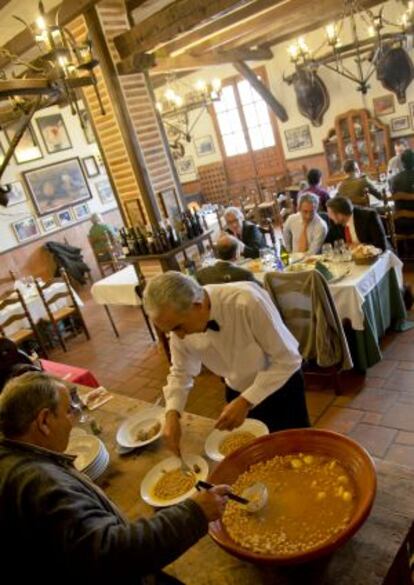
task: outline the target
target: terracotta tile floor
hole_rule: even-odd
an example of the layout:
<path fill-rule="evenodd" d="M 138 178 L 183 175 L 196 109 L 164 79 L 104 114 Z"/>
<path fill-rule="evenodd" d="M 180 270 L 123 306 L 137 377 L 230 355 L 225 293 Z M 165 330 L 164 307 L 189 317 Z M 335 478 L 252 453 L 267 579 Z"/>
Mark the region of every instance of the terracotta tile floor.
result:
<path fill-rule="evenodd" d="M 414 467 L 414 329 L 405 333 L 387 335 L 382 343 L 384 360 L 370 369 L 366 377 L 352 373 L 344 375 L 344 393 L 337 398 L 326 377 L 318 382 L 315 378 L 307 381 L 307 401 L 312 423 L 317 427 L 331 429 L 348 434 L 364 445 L 374 456 Z M 120 339 L 115 338 L 103 309 L 97 306 L 86 296 L 83 312 L 91 333 L 92 340 L 88 343 L 82 335 L 68 342 L 69 351 L 66 355 L 60 350 L 54 350 L 51 359 L 86 368 L 93 372 L 101 384 L 114 391 L 148 401 L 154 401 L 161 391 L 168 369 L 168 363 L 161 349 L 151 341 L 140 311 L 134 308 L 118 307 L 111 309 L 120 331 Z M 222 383 L 211 373 L 203 372 L 198 378 L 189 399 L 188 410 L 194 413 L 214 418 L 218 416 L 224 403 Z"/>

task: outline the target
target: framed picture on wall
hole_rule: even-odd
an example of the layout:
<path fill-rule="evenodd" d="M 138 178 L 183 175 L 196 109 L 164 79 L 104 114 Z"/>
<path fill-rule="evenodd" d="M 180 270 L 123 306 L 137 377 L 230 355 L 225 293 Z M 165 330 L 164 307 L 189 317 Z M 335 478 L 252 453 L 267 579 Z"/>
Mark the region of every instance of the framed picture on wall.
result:
<path fill-rule="evenodd" d="M 11 225 L 15 234 L 16 238 L 19 243 L 27 241 L 39 236 L 40 234 L 40 230 L 35 218 L 32 216 L 30 216 L 12 223 Z"/>
<path fill-rule="evenodd" d="M 72 144 L 65 125 L 62 115 L 58 113 L 37 118 L 36 121 L 45 146 L 48 153 L 51 154 L 55 152 L 58 152 L 72 148 Z"/>
<path fill-rule="evenodd" d="M 142 205 L 139 199 L 128 200 L 124 201 L 124 205 L 129 221 L 132 226 L 136 226 L 145 225 L 145 218 Z"/>
<path fill-rule="evenodd" d="M 79 220 L 84 219 L 90 216 L 91 212 L 90 211 L 89 204 L 86 202 L 76 206 L 73 208 L 73 212 L 75 217 L 75 219 Z"/>
<path fill-rule="evenodd" d="M 409 118 L 408 116 L 399 116 L 401 117 L 396 117 L 391 119 L 391 131 L 394 132 L 400 132 L 409 129 L 410 125 Z"/>
<path fill-rule="evenodd" d="M 39 144 L 35 134 L 31 125 L 29 125 L 26 129 L 23 135 L 14 151 L 14 156 L 17 163 L 22 164 L 31 161 L 43 158 L 43 155 Z M 19 122 L 13 122 L 7 126 L 4 131 L 8 142 L 11 143 L 19 126 Z"/>
<path fill-rule="evenodd" d="M 38 214 L 43 216 L 91 198 L 92 196 L 89 186 L 78 158 L 72 158 L 64 161 L 44 166 L 34 170 L 24 172 L 23 175 Z"/>
<path fill-rule="evenodd" d="M 178 174 L 180 175 L 191 174 L 196 172 L 194 161 L 193 157 L 187 156 L 189 157 L 184 157 L 175 161 L 176 166 Z"/>
<path fill-rule="evenodd" d="M 39 222 L 40 221 L 43 231 L 47 233 L 59 228 L 59 224 L 56 215 L 53 214 L 51 215 L 40 218 Z"/>
<path fill-rule="evenodd" d="M 205 156 L 211 154 L 215 152 L 214 142 L 211 134 L 200 138 L 195 138 L 194 141 L 196 152 L 199 157 Z"/>
<path fill-rule="evenodd" d="M 0 142 L 0 164 L 2 163 L 5 157 L 5 152 L 2 144 Z"/>
<path fill-rule="evenodd" d="M 95 183 L 95 186 L 102 204 L 107 204 L 113 202 L 114 198 L 114 194 L 110 183 L 108 179 L 104 179 Z"/>
<path fill-rule="evenodd" d="M 59 223 L 60 226 L 63 227 L 71 223 L 73 223 L 74 219 L 74 218 L 70 209 L 64 209 L 66 210 L 62 210 L 57 213 L 57 216 Z"/>
<path fill-rule="evenodd" d="M 8 201 L 8 206 L 12 206 L 27 201 L 26 193 L 24 189 L 23 185 L 19 180 L 10 184 L 11 190 L 7 193 Z"/>
<path fill-rule="evenodd" d="M 394 101 L 394 97 L 391 93 L 387 95 L 381 96 L 373 99 L 373 108 L 375 116 L 381 116 L 388 115 L 394 113 L 395 109 Z"/>
<path fill-rule="evenodd" d="M 87 176 L 91 178 L 96 176 L 100 174 L 100 173 L 95 157 L 92 155 L 81 159 L 84 166 Z"/>
<path fill-rule="evenodd" d="M 414 102 L 411 102 L 408 104 L 410 117 L 411 123 L 411 127 L 414 128 Z"/>
<path fill-rule="evenodd" d="M 287 147 L 289 151 L 295 151 L 304 149 L 312 147 L 312 139 L 309 125 L 305 125 L 298 127 L 287 130 L 285 130 L 285 135 Z"/>
<path fill-rule="evenodd" d="M 82 128 L 86 140 L 88 144 L 91 144 L 96 142 L 95 136 L 90 119 L 88 112 L 84 109 L 80 111 L 80 115 L 82 122 L 83 127 Z"/>
<path fill-rule="evenodd" d="M 181 212 L 181 208 L 179 200 L 176 193 L 174 188 L 158 193 L 158 200 L 159 206 L 164 218 L 173 221 L 179 216 Z"/>

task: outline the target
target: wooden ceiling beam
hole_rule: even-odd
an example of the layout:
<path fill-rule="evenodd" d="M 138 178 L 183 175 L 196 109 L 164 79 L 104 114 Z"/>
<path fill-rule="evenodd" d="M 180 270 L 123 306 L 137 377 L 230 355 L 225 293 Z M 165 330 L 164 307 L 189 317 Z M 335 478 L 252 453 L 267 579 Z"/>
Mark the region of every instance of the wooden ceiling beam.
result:
<path fill-rule="evenodd" d="M 148 0 L 126 0 L 126 7 L 128 12 L 130 13 L 134 11 L 136 9 L 142 6 L 143 4 L 148 3 Z"/>
<path fill-rule="evenodd" d="M 59 11 L 59 24 L 64 26 L 88 9 L 97 4 L 101 0 L 64 0 L 61 5 L 54 8 L 45 15 L 48 22 L 54 22 L 58 11 Z M 31 49 L 35 45 L 32 34 L 28 29 L 24 29 L 4 45 L 2 48 L 13 55 L 22 55 Z M 13 61 L 9 56 L 3 55 L 0 58 L 0 69 L 4 68 Z"/>
<path fill-rule="evenodd" d="M 6 6 L 12 1 L 10 0 L 0 0 L 0 10 L 4 8 Z"/>
<path fill-rule="evenodd" d="M 132 27 L 131 29 L 116 37 L 114 41 L 121 58 L 126 58 L 132 53 L 152 50 L 178 35 L 188 31 L 203 23 L 207 23 L 247 4 L 253 4 L 256 0 L 208 0 L 177 0 L 150 17 Z"/>

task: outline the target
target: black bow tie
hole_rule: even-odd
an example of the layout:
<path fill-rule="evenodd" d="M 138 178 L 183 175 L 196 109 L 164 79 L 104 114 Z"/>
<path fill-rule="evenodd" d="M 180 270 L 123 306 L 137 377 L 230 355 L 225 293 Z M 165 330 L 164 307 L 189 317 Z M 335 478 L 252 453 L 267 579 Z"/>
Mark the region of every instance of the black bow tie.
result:
<path fill-rule="evenodd" d="M 209 320 L 207 324 L 206 329 L 210 329 L 217 332 L 220 331 L 220 327 L 218 323 L 214 320 Z"/>

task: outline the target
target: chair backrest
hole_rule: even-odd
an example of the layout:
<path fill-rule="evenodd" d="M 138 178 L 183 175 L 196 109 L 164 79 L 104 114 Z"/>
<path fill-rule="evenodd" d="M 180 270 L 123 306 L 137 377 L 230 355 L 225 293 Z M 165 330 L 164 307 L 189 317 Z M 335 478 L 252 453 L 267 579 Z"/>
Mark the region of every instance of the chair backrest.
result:
<path fill-rule="evenodd" d="M 397 240 L 413 239 L 414 235 L 414 226 L 410 233 L 399 233 L 395 222 L 400 219 L 409 219 L 413 220 L 413 227 L 414 225 L 414 209 L 411 210 L 407 209 L 396 209 L 389 206 L 387 209 L 386 217 L 388 222 L 388 227 L 392 243 L 395 249 L 397 250 Z M 407 201 L 414 204 L 414 194 L 402 192 L 396 192 L 398 193 L 391 194 L 388 201 L 399 202 Z"/>
<path fill-rule="evenodd" d="M 315 360 L 320 367 L 327 367 L 340 364 L 343 369 L 349 369 L 353 365 L 344 331 L 327 283 L 324 277 L 316 269 L 302 272 L 274 272 L 265 274 L 265 285 L 280 313 L 283 320 L 288 328 L 298 341 L 302 357 L 307 360 Z"/>
<path fill-rule="evenodd" d="M 28 321 L 29 327 L 34 331 L 35 329 L 33 321 L 24 299 L 20 291 L 18 289 L 14 290 L 10 290 L 4 293 L 0 298 L 0 334 L 6 337 L 5 329 L 13 323 L 17 321 L 21 321 L 25 320 Z M 7 316 L 7 307 L 13 307 L 12 313 Z M 27 328 L 27 323 L 25 323 L 25 328 Z"/>

